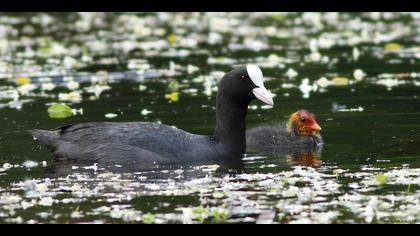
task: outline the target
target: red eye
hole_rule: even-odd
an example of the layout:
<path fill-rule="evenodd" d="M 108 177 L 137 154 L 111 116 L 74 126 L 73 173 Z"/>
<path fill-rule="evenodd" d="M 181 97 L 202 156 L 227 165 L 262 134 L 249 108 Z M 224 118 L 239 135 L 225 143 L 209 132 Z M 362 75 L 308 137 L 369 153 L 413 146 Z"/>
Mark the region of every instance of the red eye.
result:
<path fill-rule="evenodd" d="M 242 80 L 246 80 L 246 76 L 243 75 L 239 78 Z"/>

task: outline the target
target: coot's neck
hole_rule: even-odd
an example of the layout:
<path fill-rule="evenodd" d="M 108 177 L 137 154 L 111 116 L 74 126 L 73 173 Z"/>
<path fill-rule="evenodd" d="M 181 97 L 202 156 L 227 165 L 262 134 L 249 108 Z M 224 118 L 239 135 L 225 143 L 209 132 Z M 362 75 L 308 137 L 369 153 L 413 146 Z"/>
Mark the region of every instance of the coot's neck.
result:
<path fill-rule="evenodd" d="M 248 106 L 251 101 L 238 101 L 227 97 L 222 93 L 217 94 L 216 109 L 216 117 L 217 123 L 215 133 L 214 135 L 215 141 L 221 143 L 228 152 L 233 155 L 241 155 L 245 153 L 246 149 L 246 139 L 245 135 L 246 129 L 246 118 Z"/>

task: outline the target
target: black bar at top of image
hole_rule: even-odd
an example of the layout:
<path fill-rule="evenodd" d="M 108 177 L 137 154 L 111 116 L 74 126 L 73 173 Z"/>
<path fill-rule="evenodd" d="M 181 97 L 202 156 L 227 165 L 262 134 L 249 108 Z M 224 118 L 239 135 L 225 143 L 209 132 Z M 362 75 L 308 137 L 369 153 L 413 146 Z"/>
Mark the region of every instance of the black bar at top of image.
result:
<path fill-rule="evenodd" d="M 233 12 L 240 11 L 244 12 L 267 11 L 415 11 L 418 4 L 413 0 L 406 0 L 390 3 L 385 1 L 363 0 L 297 0 L 244 0 L 242 1 L 236 0 L 136 0 L 36 0 L 21 0 L 17 1 L 3 1 L 1 11 L 100 11 L 132 11 L 136 12 L 141 11 L 145 12 L 166 11 L 176 12 L 179 11 L 212 11 Z"/>

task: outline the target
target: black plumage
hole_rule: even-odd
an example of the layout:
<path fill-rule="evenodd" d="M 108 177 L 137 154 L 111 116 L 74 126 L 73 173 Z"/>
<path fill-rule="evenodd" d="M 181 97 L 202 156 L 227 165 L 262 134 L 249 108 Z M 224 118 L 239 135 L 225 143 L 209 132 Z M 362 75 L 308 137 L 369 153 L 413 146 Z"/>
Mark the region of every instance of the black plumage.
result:
<path fill-rule="evenodd" d="M 314 151 L 320 148 L 323 144 L 321 135 L 317 134 L 311 135 L 303 135 L 297 134 L 290 132 L 287 128 L 283 127 L 273 126 L 264 126 L 251 129 L 246 131 L 247 150 L 251 152 L 271 152 L 277 149 L 277 152 L 292 153 L 297 152 Z"/>
<path fill-rule="evenodd" d="M 50 149 L 58 160 L 67 160 L 101 162 L 118 164 L 123 163 L 178 163 L 191 161 L 240 159 L 246 150 L 245 132 L 246 128 L 245 121 L 249 103 L 256 97 L 265 102 L 272 105 L 272 98 L 262 84 L 262 74 L 257 66 L 243 66 L 233 70 L 225 75 L 221 80 L 217 96 L 216 113 L 216 119 L 217 123 L 214 135 L 208 136 L 192 134 L 182 130 L 163 124 L 142 122 L 120 123 L 89 123 L 65 126 L 53 131 L 35 130 L 31 131 L 33 136 Z"/>

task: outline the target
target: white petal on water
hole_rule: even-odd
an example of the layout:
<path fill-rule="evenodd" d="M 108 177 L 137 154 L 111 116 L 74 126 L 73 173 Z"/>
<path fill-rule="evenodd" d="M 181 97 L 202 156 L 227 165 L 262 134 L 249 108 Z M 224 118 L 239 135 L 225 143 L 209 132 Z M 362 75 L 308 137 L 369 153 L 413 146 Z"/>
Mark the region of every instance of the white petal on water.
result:
<path fill-rule="evenodd" d="M 96 162 L 94 165 L 90 166 L 83 167 L 83 169 L 90 170 L 94 170 L 96 172 L 98 169 L 98 165 Z"/>
<path fill-rule="evenodd" d="M 43 83 L 41 87 L 41 90 L 46 91 L 50 91 L 54 90 L 56 86 L 54 85 L 56 84 L 50 83 Z"/>
<path fill-rule="evenodd" d="M 405 81 L 401 81 L 397 79 L 394 79 L 388 78 L 386 79 L 381 79 L 377 81 L 376 80 L 376 84 L 383 85 L 387 87 L 388 89 L 389 90 L 390 90 L 394 87 L 400 85 L 405 84 Z"/>
<path fill-rule="evenodd" d="M 9 163 L 4 163 L 3 165 L 3 169 L 7 170 L 8 169 L 12 168 L 14 166 Z"/>
<path fill-rule="evenodd" d="M 248 108 L 248 109 L 253 110 L 257 110 L 258 108 L 258 106 L 256 105 L 250 105 Z"/>
<path fill-rule="evenodd" d="M 208 43 L 212 45 L 218 44 L 222 43 L 223 38 L 222 35 L 216 32 L 209 32 L 207 40 Z"/>
<path fill-rule="evenodd" d="M 352 53 L 354 62 L 355 61 L 356 61 L 358 60 L 360 56 L 360 52 L 358 48 L 356 47 L 354 47 Z"/>
<path fill-rule="evenodd" d="M 53 205 L 54 201 L 52 197 L 44 197 L 43 199 L 42 197 L 38 203 L 40 206 L 46 206 L 48 207 Z"/>
<path fill-rule="evenodd" d="M 310 54 L 309 57 L 310 61 L 313 62 L 317 62 L 321 61 L 322 57 L 322 55 L 318 52 L 314 52 Z"/>
<path fill-rule="evenodd" d="M 303 94 L 303 98 L 307 99 L 308 97 L 309 99 L 310 94 L 314 89 L 314 87 L 308 83 L 310 82 L 309 79 L 306 78 L 302 80 L 302 82 L 299 87 L 300 90 Z"/>
<path fill-rule="evenodd" d="M 285 89 L 295 88 L 296 86 L 296 85 L 289 83 L 283 83 L 282 82 L 281 87 Z"/>
<path fill-rule="evenodd" d="M 66 86 L 69 90 L 75 90 L 79 89 L 80 85 L 78 82 L 73 81 L 69 81 Z"/>
<path fill-rule="evenodd" d="M 79 218 L 83 218 L 84 216 L 81 212 L 77 211 L 71 213 L 70 218 L 74 218 L 72 219 Z"/>
<path fill-rule="evenodd" d="M 187 66 L 187 72 L 188 74 L 192 74 L 200 70 L 199 69 L 197 66 L 194 66 L 190 64 Z"/>
<path fill-rule="evenodd" d="M 183 208 L 182 211 L 182 220 L 183 224 L 192 224 L 193 214 L 193 212 L 191 208 Z"/>
<path fill-rule="evenodd" d="M 286 75 L 289 79 L 293 79 L 293 78 L 297 77 L 298 73 L 298 72 L 291 68 L 289 68 L 286 73 Z"/>
<path fill-rule="evenodd" d="M 147 90 L 147 86 L 143 85 L 139 85 L 139 91 L 143 91 Z"/>
<path fill-rule="evenodd" d="M 325 88 L 331 85 L 333 83 L 327 79 L 328 78 L 323 77 L 321 78 L 320 79 L 316 81 L 316 84 L 322 88 Z"/>
<path fill-rule="evenodd" d="M 358 81 L 364 80 L 362 79 L 367 75 L 360 69 L 356 69 L 353 74 L 354 78 Z"/>
<path fill-rule="evenodd" d="M 77 91 L 74 91 L 70 93 L 59 93 L 58 97 L 60 101 L 67 101 L 71 102 L 78 103 L 82 101 L 81 93 Z"/>
<path fill-rule="evenodd" d="M 20 95 L 21 94 L 22 96 L 26 96 L 30 94 L 29 93 L 38 88 L 37 87 L 37 86 L 33 84 L 29 84 L 31 83 L 27 84 L 17 87 L 19 88 L 17 89 Z"/>
<path fill-rule="evenodd" d="M 34 161 L 26 161 L 21 165 L 24 167 L 30 169 L 30 168 L 34 168 L 39 166 L 39 163 Z"/>
<path fill-rule="evenodd" d="M 85 90 L 86 92 L 96 94 L 94 95 L 98 98 L 103 92 L 111 89 L 111 87 L 107 85 L 96 85 L 89 87 L 85 88 Z"/>
<path fill-rule="evenodd" d="M 104 116 L 109 119 L 115 118 L 119 115 L 113 113 L 109 113 Z"/>
<path fill-rule="evenodd" d="M 79 115 L 77 114 L 83 115 L 84 113 L 84 109 L 82 108 L 80 109 L 72 109 L 73 116 L 74 115 Z"/>
<path fill-rule="evenodd" d="M 227 19 L 219 17 L 211 17 L 209 23 L 209 27 L 211 32 L 220 32 L 225 33 L 231 30 L 231 22 Z"/>
<path fill-rule="evenodd" d="M 145 109 L 144 108 L 141 112 L 142 115 L 145 116 L 146 116 L 152 113 L 152 111 Z"/>
<path fill-rule="evenodd" d="M 261 109 L 265 110 L 269 109 L 273 109 L 275 107 L 268 105 L 263 105 L 262 104 Z"/>

